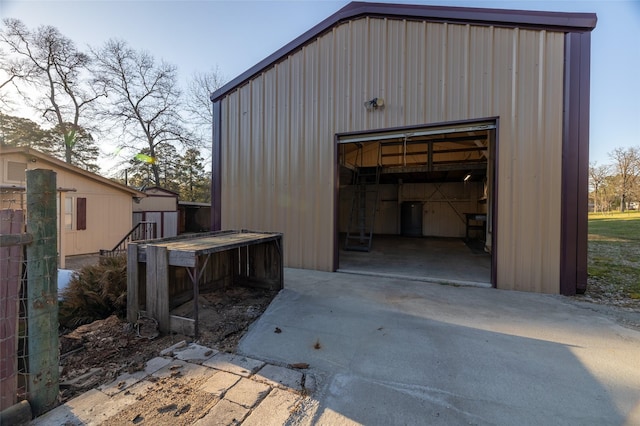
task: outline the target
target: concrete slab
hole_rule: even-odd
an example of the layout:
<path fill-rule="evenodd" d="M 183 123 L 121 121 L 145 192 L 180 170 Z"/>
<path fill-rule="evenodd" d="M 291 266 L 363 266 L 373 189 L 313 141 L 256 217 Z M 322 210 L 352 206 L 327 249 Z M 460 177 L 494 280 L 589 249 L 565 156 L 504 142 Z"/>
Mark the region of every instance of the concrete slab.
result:
<path fill-rule="evenodd" d="M 266 396 L 272 388 L 268 385 L 244 378 L 239 381 L 231 388 L 227 392 L 224 396 L 224 399 L 234 402 L 246 408 L 252 408 Z"/>
<path fill-rule="evenodd" d="M 252 359 L 245 356 L 221 352 L 203 362 L 203 365 L 209 367 L 235 374 L 245 377 L 249 377 L 265 365 L 263 361 Z"/>
<path fill-rule="evenodd" d="M 93 389 L 38 417 L 31 422 L 31 425 L 36 426 L 61 425 L 83 425 L 89 423 L 100 411 L 102 406 L 110 401 L 110 397 L 97 389 Z"/>
<path fill-rule="evenodd" d="M 133 373 L 124 373 L 117 378 L 112 382 L 98 387 L 98 389 L 107 395 L 112 396 L 129 388 L 142 380 L 147 376 L 152 374 L 169 364 L 172 360 L 168 358 L 156 357 L 147 362 L 144 369 Z"/>
<path fill-rule="evenodd" d="M 223 396 L 226 392 L 240 380 L 240 376 L 222 371 L 216 371 L 200 388 L 201 391 L 207 392 L 219 397 Z"/>
<path fill-rule="evenodd" d="M 202 417 L 201 419 L 194 423 L 194 426 L 213 426 L 218 425 L 222 426 L 233 425 L 239 425 L 246 416 L 249 411 L 249 409 L 230 401 L 222 399 L 218 402 L 209 412 L 206 416 Z"/>
<path fill-rule="evenodd" d="M 170 363 L 151 375 L 159 379 L 172 377 L 195 378 L 204 378 L 209 376 L 214 372 L 209 368 L 200 365 L 178 360 L 174 360 Z"/>
<path fill-rule="evenodd" d="M 244 426 L 280 426 L 285 424 L 295 410 L 298 403 L 302 398 L 300 394 L 280 389 L 273 389 L 267 396 L 250 414 L 242 424 Z"/>
<path fill-rule="evenodd" d="M 172 350 L 173 356 L 177 359 L 194 363 L 201 363 L 216 355 L 218 351 L 204 346 L 192 343 L 183 348 L 176 348 Z"/>
<path fill-rule="evenodd" d="M 254 376 L 255 380 L 260 381 L 269 385 L 300 392 L 303 390 L 303 375 L 301 372 L 275 365 L 267 364 Z"/>
<path fill-rule="evenodd" d="M 599 424 L 640 424 L 640 369 L 636 367 L 640 354 L 640 332 L 620 326 L 609 318 L 559 296 L 504 291 L 492 289 L 448 286 L 395 279 L 289 269 L 285 273 L 285 288 L 240 342 L 239 353 L 279 364 L 308 362 L 313 373 L 322 378 L 311 403 L 301 415 L 303 424 L 445 424 Z M 283 333 L 273 333 L 277 326 Z"/>

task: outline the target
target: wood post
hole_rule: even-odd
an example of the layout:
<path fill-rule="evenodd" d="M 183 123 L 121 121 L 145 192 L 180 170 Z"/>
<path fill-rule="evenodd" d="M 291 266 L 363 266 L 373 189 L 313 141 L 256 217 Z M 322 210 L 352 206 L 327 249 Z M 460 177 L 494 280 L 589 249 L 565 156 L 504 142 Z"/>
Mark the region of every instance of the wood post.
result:
<path fill-rule="evenodd" d="M 59 372 L 57 268 L 56 173 L 50 170 L 35 169 L 26 171 L 27 191 L 27 232 L 33 236 L 33 242 L 27 246 L 27 311 L 28 361 L 27 395 L 35 416 L 40 415 L 56 404 L 59 390 L 58 384 Z"/>
<path fill-rule="evenodd" d="M 146 301 L 147 314 L 158 321 L 159 329 L 162 333 L 170 333 L 169 302 L 169 270 L 168 253 L 165 246 L 148 245 L 146 248 L 147 262 L 147 273 L 146 280 L 147 284 Z M 148 283 L 154 283 L 151 289 Z"/>
<path fill-rule="evenodd" d="M 127 321 L 134 324 L 138 319 L 140 297 L 139 293 L 138 252 L 138 245 L 130 242 L 127 248 Z"/>

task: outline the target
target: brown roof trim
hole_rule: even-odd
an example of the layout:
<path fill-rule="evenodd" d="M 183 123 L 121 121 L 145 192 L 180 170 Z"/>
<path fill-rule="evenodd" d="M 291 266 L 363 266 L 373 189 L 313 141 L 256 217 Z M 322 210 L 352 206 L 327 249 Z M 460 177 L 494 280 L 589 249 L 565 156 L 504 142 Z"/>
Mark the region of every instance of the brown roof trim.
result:
<path fill-rule="evenodd" d="M 352 2 L 344 7 L 240 75 L 216 91 L 212 93 L 210 99 L 215 102 L 276 62 L 328 30 L 340 22 L 367 16 L 425 20 L 439 22 L 462 23 L 508 27 L 515 27 L 568 32 L 588 32 L 595 28 L 597 20 L 596 13 L 576 13 L 477 8 L 433 6 L 360 2 Z"/>

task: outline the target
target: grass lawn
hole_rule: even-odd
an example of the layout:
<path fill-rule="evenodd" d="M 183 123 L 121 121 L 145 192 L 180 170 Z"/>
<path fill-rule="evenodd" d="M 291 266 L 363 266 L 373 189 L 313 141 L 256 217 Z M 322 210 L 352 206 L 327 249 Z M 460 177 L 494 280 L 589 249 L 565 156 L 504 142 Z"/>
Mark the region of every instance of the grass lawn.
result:
<path fill-rule="evenodd" d="M 634 299 L 640 299 L 640 212 L 625 213 L 589 214 L 588 270 L 588 292 L 600 290 L 605 293 L 614 293 Z"/>

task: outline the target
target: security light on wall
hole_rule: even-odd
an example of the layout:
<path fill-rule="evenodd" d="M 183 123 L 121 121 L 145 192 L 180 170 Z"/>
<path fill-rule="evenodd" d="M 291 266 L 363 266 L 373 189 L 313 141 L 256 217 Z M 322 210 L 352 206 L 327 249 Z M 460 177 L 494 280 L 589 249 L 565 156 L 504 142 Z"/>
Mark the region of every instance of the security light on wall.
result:
<path fill-rule="evenodd" d="M 380 108 L 384 106 L 384 100 L 381 98 L 374 98 L 372 99 L 364 102 L 364 105 L 367 110 L 370 110 Z"/>
<path fill-rule="evenodd" d="M 472 176 L 470 172 L 465 175 L 463 180 L 465 181 L 463 182 L 467 182 L 471 177 Z"/>

